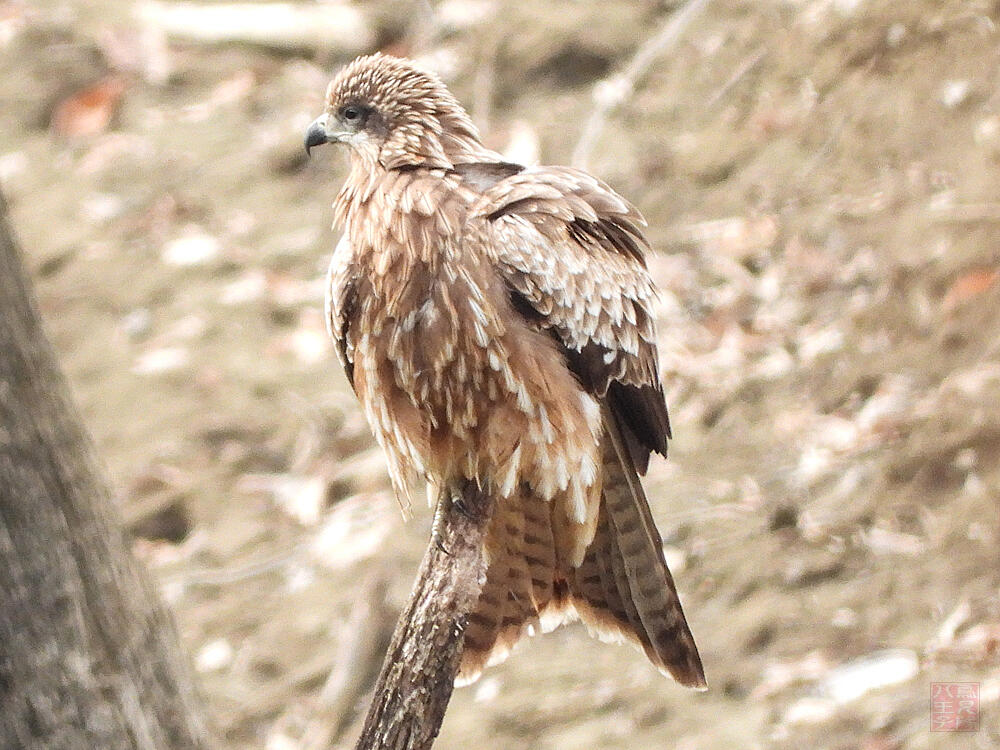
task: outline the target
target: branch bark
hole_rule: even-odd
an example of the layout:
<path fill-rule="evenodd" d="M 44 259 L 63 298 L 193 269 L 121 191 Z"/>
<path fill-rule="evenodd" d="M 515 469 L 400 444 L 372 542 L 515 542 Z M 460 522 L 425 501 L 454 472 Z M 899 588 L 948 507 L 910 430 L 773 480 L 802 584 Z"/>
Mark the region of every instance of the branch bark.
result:
<path fill-rule="evenodd" d="M 188 668 L 173 625 L 144 570 L 133 557 L 113 509 L 112 498 L 42 327 L 37 306 L 7 221 L 7 206 L 0 194 L 0 747 L 42 750 L 172 750 L 205 748 L 206 739 Z"/>
<path fill-rule="evenodd" d="M 440 498 L 431 541 L 421 565 L 409 604 L 399 619 L 356 750 L 425 750 L 431 746 L 439 731 L 459 667 L 466 621 L 476 604 L 486 577 L 485 534 L 493 509 L 493 501 L 472 482 L 466 482 L 462 487 L 444 490 Z"/>

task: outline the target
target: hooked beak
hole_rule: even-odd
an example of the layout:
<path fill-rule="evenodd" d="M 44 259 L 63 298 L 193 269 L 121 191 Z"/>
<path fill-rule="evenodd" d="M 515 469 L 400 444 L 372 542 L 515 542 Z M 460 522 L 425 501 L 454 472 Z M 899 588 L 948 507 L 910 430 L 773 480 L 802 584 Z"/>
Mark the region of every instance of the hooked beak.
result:
<path fill-rule="evenodd" d="M 323 114 L 311 123 L 306 132 L 304 142 L 305 149 L 308 157 L 310 154 L 311 148 L 328 143 L 335 139 L 331 138 L 327 131 L 327 115 Z"/>

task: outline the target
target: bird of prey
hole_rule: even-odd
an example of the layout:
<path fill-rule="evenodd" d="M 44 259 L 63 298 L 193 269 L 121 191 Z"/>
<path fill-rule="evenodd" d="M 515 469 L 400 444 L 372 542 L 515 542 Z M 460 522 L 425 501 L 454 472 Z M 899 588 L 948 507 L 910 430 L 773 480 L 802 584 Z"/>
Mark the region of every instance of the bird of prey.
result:
<path fill-rule="evenodd" d="M 327 320 L 342 364 L 385 455 L 396 494 L 406 505 L 412 481 L 425 479 L 429 489 L 473 481 L 493 498 L 495 510 L 486 532 L 487 576 L 476 608 L 467 619 L 458 683 L 473 681 L 486 666 L 502 661 L 520 638 L 579 617 L 598 638 L 636 644 L 659 670 L 690 687 L 705 688 L 702 664 L 663 554 L 662 543 L 640 483 L 652 451 L 665 455 L 671 428 L 659 378 L 652 307 L 656 293 L 644 263 L 643 220 L 636 209 L 601 181 L 577 169 L 510 164 L 483 145 L 470 117 L 438 77 L 404 59 L 378 54 L 357 58 L 329 84 L 324 112 L 308 128 L 304 145 L 343 143 L 350 153 L 349 174 L 334 203 L 335 222 L 344 232 L 334 252 L 328 279 Z"/>

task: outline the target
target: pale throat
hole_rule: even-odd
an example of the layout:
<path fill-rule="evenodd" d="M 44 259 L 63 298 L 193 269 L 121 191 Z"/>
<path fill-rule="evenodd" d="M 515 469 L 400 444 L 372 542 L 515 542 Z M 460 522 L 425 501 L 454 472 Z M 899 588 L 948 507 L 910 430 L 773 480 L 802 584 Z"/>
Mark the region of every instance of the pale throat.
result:
<path fill-rule="evenodd" d="M 442 260 L 441 243 L 434 241 L 427 228 L 435 226 L 435 219 L 416 210 L 413 205 L 414 190 L 419 191 L 422 186 L 413 183 L 427 180 L 426 170 L 387 170 L 380 165 L 373 165 L 362 157 L 355 157 L 352 151 L 352 165 L 349 175 L 334 204 L 336 225 L 348 236 L 354 258 L 365 274 L 384 295 L 398 285 L 406 286 L 412 274 L 420 268 L 422 273 L 436 274 Z"/>

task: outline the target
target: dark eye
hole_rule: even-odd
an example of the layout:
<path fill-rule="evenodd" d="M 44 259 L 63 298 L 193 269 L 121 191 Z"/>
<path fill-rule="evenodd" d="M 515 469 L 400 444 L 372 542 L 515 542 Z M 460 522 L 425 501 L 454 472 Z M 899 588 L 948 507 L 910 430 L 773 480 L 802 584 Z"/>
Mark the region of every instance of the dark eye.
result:
<path fill-rule="evenodd" d="M 352 126 L 360 126 L 364 123 L 367 112 L 364 106 L 359 104 L 348 104 L 341 107 L 338 114 L 341 121 L 347 125 Z"/>

